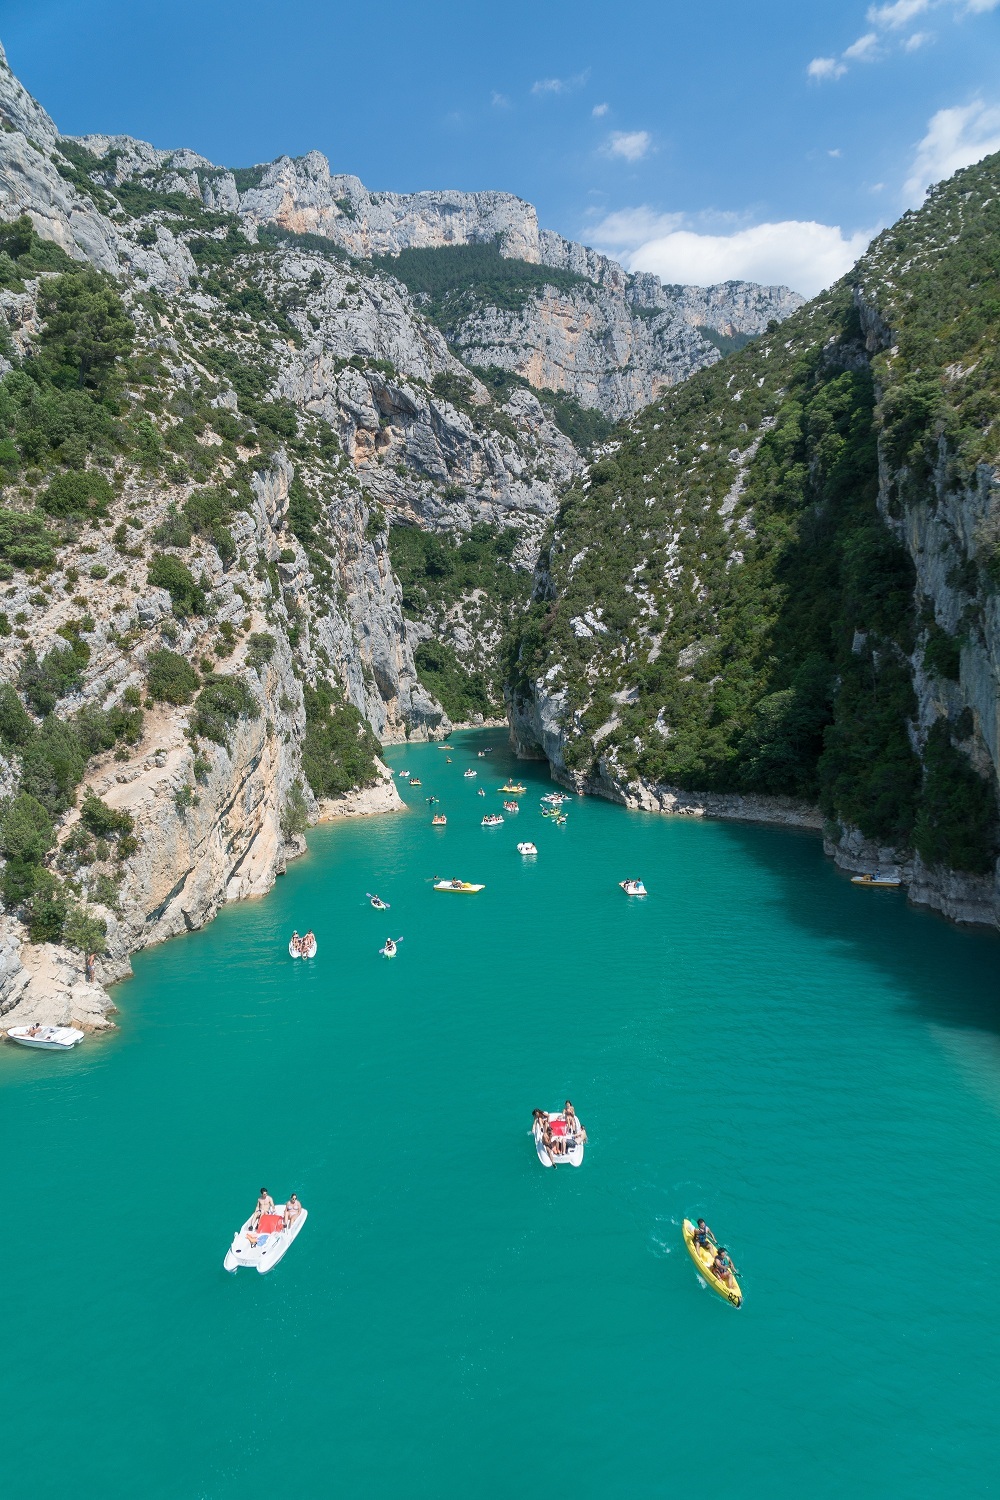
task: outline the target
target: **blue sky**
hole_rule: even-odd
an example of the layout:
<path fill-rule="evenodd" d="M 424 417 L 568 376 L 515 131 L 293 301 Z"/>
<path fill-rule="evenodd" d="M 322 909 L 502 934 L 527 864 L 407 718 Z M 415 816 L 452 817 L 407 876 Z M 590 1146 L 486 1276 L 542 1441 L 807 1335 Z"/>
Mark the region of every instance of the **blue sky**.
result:
<path fill-rule="evenodd" d="M 779 280 L 810 294 L 842 272 L 873 231 L 919 200 L 926 184 L 1000 146 L 1000 0 L 811 0 L 683 0 L 551 3 L 426 0 L 421 4 L 270 0 L 0 0 L 0 34 L 12 68 L 66 133 L 127 132 L 164 147 L 190 146 L 218 163 L 244 165 L 318 147 L 336 171 L 355 172 L 370 188 L 406 191 L 432 187 L 502 188 L 535 202 L 543 225 L 610 250 L 628 264 L 678 281 Z"/>

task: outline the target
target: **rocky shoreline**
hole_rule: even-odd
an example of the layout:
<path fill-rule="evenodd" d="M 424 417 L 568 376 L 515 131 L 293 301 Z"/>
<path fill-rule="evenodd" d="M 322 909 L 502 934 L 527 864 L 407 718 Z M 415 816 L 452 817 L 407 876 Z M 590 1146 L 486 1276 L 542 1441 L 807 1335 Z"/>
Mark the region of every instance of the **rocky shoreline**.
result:
<path fill-rule="evenodd" d="M 584 777 L 550 764 L 550 773 L 556 782 L 580 795 L 595 795 L 637 811 L 659 812 L 669 816 L 707 818 L 800 829 L 822 835 L 824 854 L 846 873 L 853 874 L 878 870 L 899 878 L 912 905 L 926 907 L 958 925 L 1000 928 L 1000 883 L 993 875 L 984 877 L 928 868 L 917 854 L 870 842 L 856 829 L 842 829 L 835 841 L 819 808 L 792 798 L 751 795 L 689 792 L 675 787 L 642 781 L 623 783 L 608 775 L 602 763 L 598 776 Z M 524 755 L 513 732 L 511 742 L 521 758 L 538 758 Z"/>

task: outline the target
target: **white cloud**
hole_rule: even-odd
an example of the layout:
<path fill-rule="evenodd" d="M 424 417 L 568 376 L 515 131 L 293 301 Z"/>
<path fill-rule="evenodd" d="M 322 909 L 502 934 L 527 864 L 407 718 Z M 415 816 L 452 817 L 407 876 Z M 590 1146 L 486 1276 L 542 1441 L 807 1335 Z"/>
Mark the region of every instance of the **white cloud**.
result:
<path fill-rule="evenodd" d="M 491 97 L 491 102 L 494 107 L 499 108 L 510 108 L 510 99 L 502 93 L 497 91 L 493 91 Z"/>
<path fill-rule="evenodd" d="M 646 205 L 616 211 L 606 216 L 595 226 L 585 231 L 585 237 L 595 243 L 618 251 L 635 249 L 653 238 L 666 235 L 682 227 L 686 216 L 680 213 L 666 214 L 657 213 Z"/>
<path fill-rule="evenodd" d="M 910 172 L 903 189 L 904 201 L 915 205 L 922 201 L 930 185 L 1000 149 L 1000 105 L 986 105 L 981 99 L 967 105 L 940 109 L 930 120 L 926 134 L 918 144 Z"/>
<path fill-rule="evenodd" d="M 932 41 L 934 36 L 933 32 L 923 31 L 918 31 L 909 36 L 902 45 L 905 52 L 913 52 Z"/>
<path fill-rule="evenodd" d="M 867 18 L 873 25 L 883 28 L 898 29 L 906 25 L 917 16 L 925 13 L 930 7 L 930 0 L 896 0 L 892 3 L 869 7 Z"/>
<path fill-rule="evenodd" d="M 858 61 L 873 61 L 879 54 L 879 36 L 874 32 L 869 32 L 859 38 L 844 51 L 843 57 Z"/>
<path fill-rule="evenodd" d="M 608 103 L 601 103 L 594 106 L 592 110 L 592 115 L 596 118 L 600 118 L 604 116 L 608 113 L 609 107 Z"/>
<path fill-rule="evenodd" d="M 807 68 L 807 76 L 818 81 L 826 79 L 836 79 L 843 75 L 847 70 L 846 66 L 832 57 L 818 57 L 811 60 Z"/>
<path fill-rule="evenodd" d="M 668 283 L 714 284 L 734 279 L 785 285 L 811 296 L 837 279 L 861 256 L 871 237 L 868 231 L 845 235 L 839 227 L 811 221 L 788 221 L 765 223 L 724 234 L 708 234 L 680 226 L 682 215 L 657 215 L 647 207 L 613 213 L 588 233 L 595 243 L 619 251 L 629 271 L 650 271 Z"/>
<path fill-rule="evenodd" d="M 589 77 L 591 70 L 587 69 L 580 73 L 567 78 L 554 77 L 537 80 L 532 84 L 531 93 L 535 95 L 555 94 L 557 95 L 567 93 L 584 85 Z"/>
<path fill-rule="evenodd" d="M 842 148 L 831 148 L 827 153 L 830 158 L 840 158 L 842 155 Z"/>
<path fill-rule="evenodd" d="M 638 161 L 647 154 L 652 144 L 652 139 L 649 132 L 643 130 L 628 132 L 616 131 L 611 134 L 604 148 L 605 155 L 618 156 L 630 161 Z"/>

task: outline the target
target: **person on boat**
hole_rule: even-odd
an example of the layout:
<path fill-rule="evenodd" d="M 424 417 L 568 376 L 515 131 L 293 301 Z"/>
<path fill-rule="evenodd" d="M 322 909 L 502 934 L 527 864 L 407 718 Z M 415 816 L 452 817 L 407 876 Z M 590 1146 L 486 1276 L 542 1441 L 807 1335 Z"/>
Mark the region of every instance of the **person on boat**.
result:
<path fill-rule="evenodd" d="M 266 1187 L 261 1187 L 254 1214 L 252 1218 L 250 1228 L 256 1231 L 262 1215 L 269 1213 L 274 1209 L 274 1202 Z"/>
<path fill-rule="evenodd" d="M 304 956 L 308 953 L 315 941 L 315 935 L 310 929 L 301 940 L 300 947 L 300 951 Z"/>
<path fill-rule="evenodd" d="M 291 939 L 291 946 L 296 953 L 301 953 L 302 949 L 302 940 L 296 929 L 293 933 Z"/>
<path fill-rule="evenodd" d="M 302 1207 L 294 1192 L 290 1194 L 284 1209 L 284 1228 L 287 1229 L 293 1225 L 302 1211 Z"/>
<path fill-rule="evenodd" d="M 692 1236 L 693 1242 L 699 1249 L 712 1250 L 717 1244 L 715 1236 L 703 1218 L 699 1218 Z"/>
<path fill-rule="evenodd" d="M 735 1279 L 731 1261 L 728 1255 L 724 1250 L 717 1248 L 711 1269 L 713 1275 L 724 1282 L 728 1287 L 735 1288 Z"/>
<path fill-rule="evenodd" d="M 463 884 L 462 880 L 458 878 L 454 878 L 450 883 L 453 889 L 461 890 Z"/>
<path fill-rule="evenodd" d="M 37 1022 L 28 1028 L 26 1035 L 30 1037 L 34 1037 L 38 1036 L 42 1029 L 41 1024 Z"/>
<path fill-rule="evenodd" d="M 386 956 L 394 956 L 396 951 L 396 942 L 390 938 L 387 938 L 383 950 Z"/>
<path fill-rule="evenodd" d="M 585 1129 L 578 1119 L 571 1101 L 566 1099 L 564 1107 L 564 1115 L 568 1134 L 576 1136 L 582 1145 L 587 1142 L 587 1135 Z"/>

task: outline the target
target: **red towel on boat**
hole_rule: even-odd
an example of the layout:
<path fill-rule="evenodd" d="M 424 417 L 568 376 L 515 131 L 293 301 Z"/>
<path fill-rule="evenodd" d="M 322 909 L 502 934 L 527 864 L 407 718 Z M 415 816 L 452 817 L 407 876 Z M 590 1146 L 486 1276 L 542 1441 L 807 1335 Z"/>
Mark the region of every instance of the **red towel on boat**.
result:
<path fill-rule="evenodd" d="M 258 1232 L 262 1234 L 276 1232 L 280 1231 L 283 1227 L 283 1216 L 278 1214 L 263 1214 L 260 1219 L 258 1227 Z"/>
<path fill-rule="evenodd" d="M 559 1136 L 567 1134 L 567 1129 L 565 1121 L 559 1120 L 553 1120 L 550 1122 L 553 1135 Z"/>

